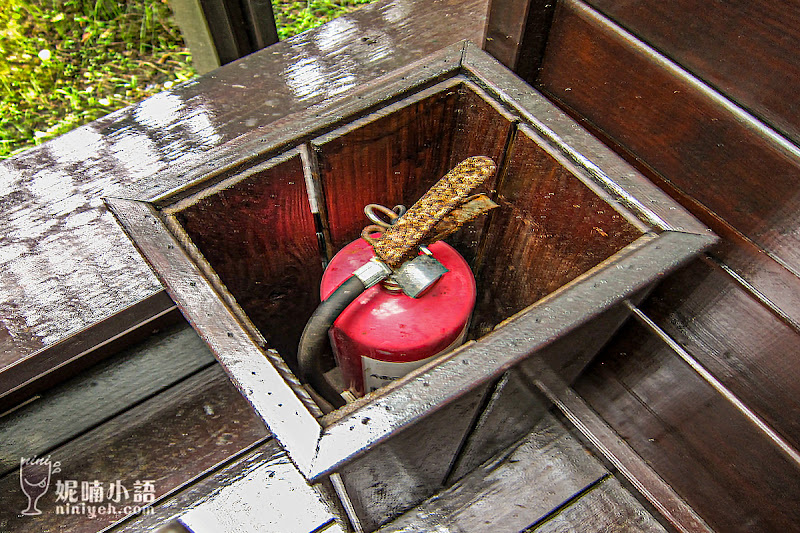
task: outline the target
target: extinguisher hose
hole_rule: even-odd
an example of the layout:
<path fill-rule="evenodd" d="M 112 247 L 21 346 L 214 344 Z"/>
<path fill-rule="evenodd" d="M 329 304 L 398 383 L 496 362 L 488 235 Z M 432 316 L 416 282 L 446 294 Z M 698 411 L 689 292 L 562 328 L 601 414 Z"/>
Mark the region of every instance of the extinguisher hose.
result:
<path fill-rule="evenodd" d="M 302 381 L 311 385 L 315 391 L 336 408 L 342 407 L 346 403 L 341 395 L 326 379 L 321 369 L 320 360 L 328 345 L 328 332 L 337 318 L 349 304 L 353 302 L 365 289 L 364 283 L 354 274 L 338 287 L 327 299 L 320 303 L 307 323 L 302 334 L 298 349 L 298 363 Z"/>

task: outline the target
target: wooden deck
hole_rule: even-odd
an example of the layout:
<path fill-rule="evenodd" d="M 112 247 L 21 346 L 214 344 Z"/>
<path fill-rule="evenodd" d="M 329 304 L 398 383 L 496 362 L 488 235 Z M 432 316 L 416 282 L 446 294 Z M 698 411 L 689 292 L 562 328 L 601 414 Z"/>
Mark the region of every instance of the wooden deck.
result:
<path fill-rule="evenodd" d="M 215 500 L 216 488 L 270 460 L 287 469 L 271 487 L 277 497 L 296 487 L 310 512 L 291 531 L 343 531 L 350 527 L 335 486 L 297 484 L 285 456 L 193 331 L 180 318 L 162 288 L 101 202 L 101 197 L 148 183 L 161 172 L 194 168 L 209 152 L 230 150 L 252 133 L 290 125 L 286 116 L 317 105 L 464 38 L 482 43 L 487 0 L 387 0 L 226 66 L 193 82 L 111 115 L 0 164 L 0 233 L 0 504 L 0 531 L 152 531 L 186 514 L 185 527 L 199 533 L 206 517 L 224 514 Z M 800 255 L 797 200 L 800 187 L 800 122 L 794 101 L 800 79 L 798 12 L 795 2 L 716 6 L 685 0 L 664 6 L 603 0 L 547 2 L 492 0 L 492 11 L 519 15 L 491 18 L 487 46 L 722 237 L 717 246 L 661 283 L 573 385 L 589 414 L 598 413 L 604 425 L 594 427 L 619 447 L 610 456 L 640 460 L 641 474 L 665 482 L 699 517 L 687 531 L 754 532 L 796 530 L 800 512 L 800 378 Z M 383 526 L 383 531 L 447 530 L 492 531 L 657 531 L 674 529 L 662 512 L 649 507 L 634 474 L 597 451 L 597 442 L 581 441 L 566 410 L 557 409 L 496 461 L 463 465 L 440 492 Z M 26 499 L 19 489 L 18 457 L 49 454 L 63 462 L 61 479 L 129 482 L 143 478 L 156 480 L 155 514 L 141 517 L 19 516 Z M 518 373 L 519 398 L 528 398 L 530 379 Z"/>

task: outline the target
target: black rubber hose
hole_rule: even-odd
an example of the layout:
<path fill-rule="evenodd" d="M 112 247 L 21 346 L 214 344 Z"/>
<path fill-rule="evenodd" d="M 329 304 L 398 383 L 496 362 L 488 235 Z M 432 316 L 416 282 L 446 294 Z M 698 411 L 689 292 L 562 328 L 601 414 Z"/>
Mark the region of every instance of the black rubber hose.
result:
<path fill-rule="evenodd" d="M 346 403 L 341 395 L 325 378 L 320 365 L 320 359 L 327 346 L 328 340 L 328 332 L 336 319 L 344 310 L 350 304 L 366 289 L 364 285 L 357 276 L 352 276 L 343 283 L 323 302 L 316 309 L 303 330 L 298 349 L 298 363 L 301 375 L 301 381 L 310 384 L 316 392 L 336 408 L 342 407 Z"/>

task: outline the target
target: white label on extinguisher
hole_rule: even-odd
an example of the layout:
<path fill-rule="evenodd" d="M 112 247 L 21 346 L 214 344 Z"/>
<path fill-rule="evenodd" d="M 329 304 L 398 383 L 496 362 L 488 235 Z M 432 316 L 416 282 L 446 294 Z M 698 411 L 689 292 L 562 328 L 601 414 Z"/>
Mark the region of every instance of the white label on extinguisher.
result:
<path fill-rule="evenodd" d="M 394 362 L 382 361 L 362 356 L 363 379 L 364 383 L 365 393 L 372 392 L 383 386 L 404 376 L 439 356 L 461 345 L 466 337 L 466 327 L 459 336 L 450 346 L 428 358 L 423 359 L 410 362 Z"/>

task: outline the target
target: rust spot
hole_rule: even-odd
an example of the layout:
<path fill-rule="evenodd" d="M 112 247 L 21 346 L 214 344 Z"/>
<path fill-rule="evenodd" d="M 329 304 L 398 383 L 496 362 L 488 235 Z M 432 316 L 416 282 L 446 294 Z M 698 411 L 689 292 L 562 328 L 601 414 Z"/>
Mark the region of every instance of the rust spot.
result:
<path fill-rule="evenodd" d="M 489 157 L 475 156 L 462 161 L 425 193 L 394 225 L 387 228 L 381 237 L 374 245 L 376 255 L 392 268 L 396 268 L 416 254 L 417 247 L 432 237 L 436 226 L 451 212 L 465 202 L 472 192 L 495 173 L 496 165 Z"/>

